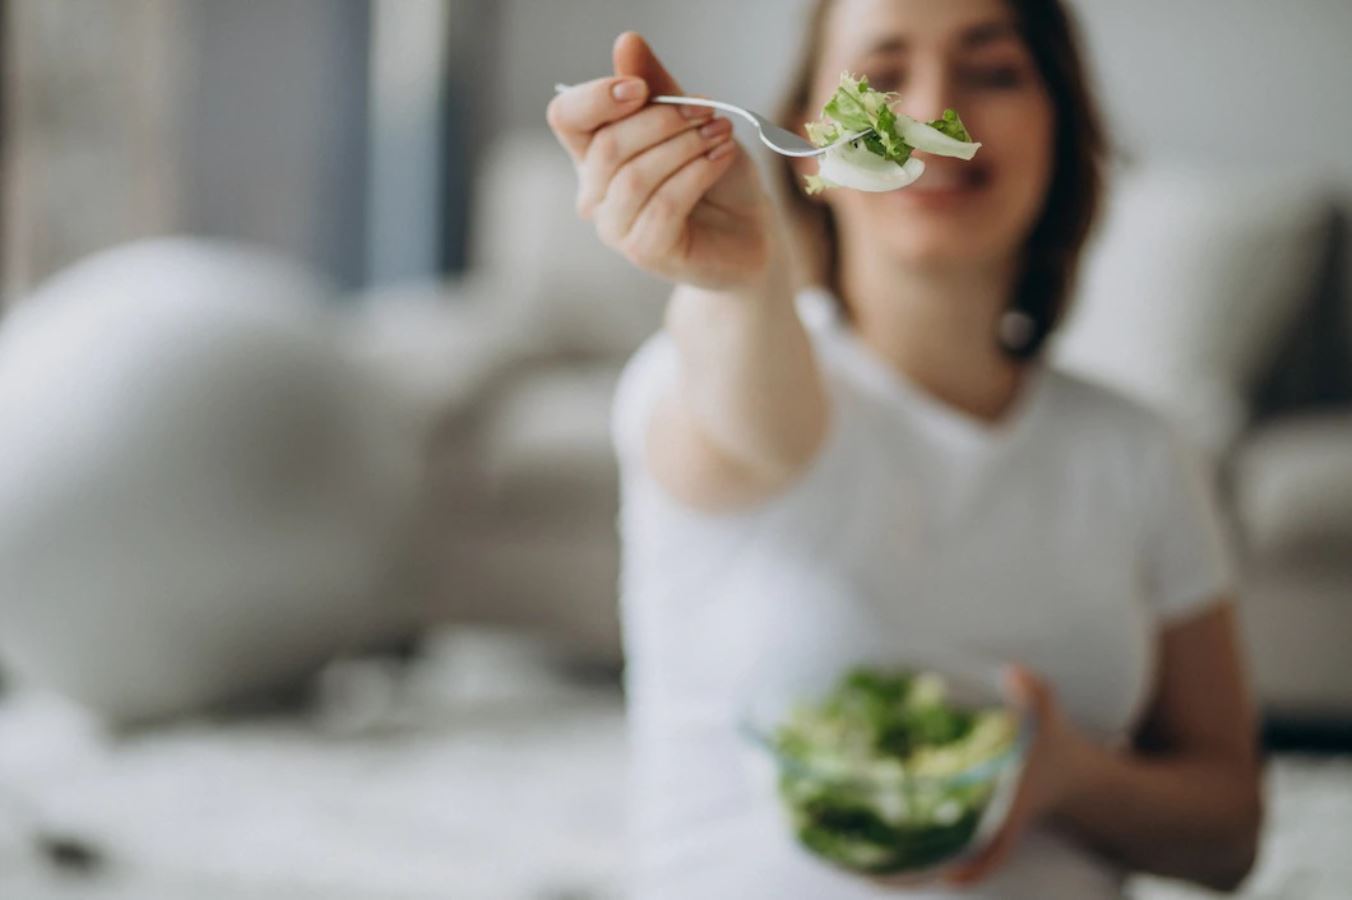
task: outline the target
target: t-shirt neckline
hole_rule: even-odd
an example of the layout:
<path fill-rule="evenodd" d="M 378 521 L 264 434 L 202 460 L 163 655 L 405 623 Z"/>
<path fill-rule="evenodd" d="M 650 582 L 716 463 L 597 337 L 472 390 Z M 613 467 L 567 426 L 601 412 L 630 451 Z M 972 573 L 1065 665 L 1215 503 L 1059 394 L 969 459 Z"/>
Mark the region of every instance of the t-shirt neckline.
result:
<path fill-rule="evenodd" d="M 846 351 L 845 355 L 859 376 L 880 396 L 909 415 L 923 419 L 929 433 L 946 445 L 975 452 L 989 452 L 1015 444 L 1030 429 L 1045 392 L 1046 371 L 1043 362 L 1029 363 L 1023 381 L 1010 406 L 996 422 L 986 421 L 956 408 L 936 397 L 908 377 L 866 344 L 840 313 L 838 303 L 828 291 L 816 288 L 805 291 L 800 304 L 810 306 L 810 324 L 833 333 Z"/>

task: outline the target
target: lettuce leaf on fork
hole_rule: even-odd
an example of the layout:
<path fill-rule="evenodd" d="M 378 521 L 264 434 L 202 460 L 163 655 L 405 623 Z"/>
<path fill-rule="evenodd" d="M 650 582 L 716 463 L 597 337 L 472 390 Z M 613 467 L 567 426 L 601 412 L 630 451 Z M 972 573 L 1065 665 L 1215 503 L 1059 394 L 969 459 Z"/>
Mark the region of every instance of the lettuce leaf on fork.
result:
<path fill-rule="evenodd" d="M 947 109 L 941 118 L 930 123 L 922 123 L 891 108 L 898 98 L 895 94 L 879 92 L 870 87 L 865 76 L 855 77 L 847 72 L 842 75 L 836 92 L 824 108 L 821 119 L 804 124 L 808 137 L 816 146 L 826 146 L 850 135 L 858 135 L 849 145 L 863 148 L 887 161 L 904 167 L 915 148 L 939 155 L 970 159 L 981 145 L 974 142 L 955 110 Z M 815 193 L 837 185 L 820 175 L 810 175 L 806 177 L 808 193 Z"/>
<path fill-rule="evenodd" d="M 929 123 L 931 127 L 958 141 L 970 143 L 972 138 L 956 112 L 952 109 L 946 109 L 942 118 Z"/>

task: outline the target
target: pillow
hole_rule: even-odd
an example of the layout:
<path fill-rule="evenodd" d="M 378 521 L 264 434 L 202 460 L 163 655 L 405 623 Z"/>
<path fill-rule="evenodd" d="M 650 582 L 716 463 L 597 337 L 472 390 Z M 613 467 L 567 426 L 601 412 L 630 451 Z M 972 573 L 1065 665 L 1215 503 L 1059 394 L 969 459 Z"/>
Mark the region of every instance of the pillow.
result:
<path fill-rule="evenodd" d="M 476 406 L 490 397 L 494 384 L 522 362 L 528 350 L 519 314 L 523 311 L 503 301 L 499 283 L 476 272 L 448 282 L 409 282 L 364 292 L 354 297 L 343 323 L 343 337 L 354 358 L 370 363 L 374 374 L 388 382 L 392 393 L 406 401 L 418 426 L 431 432 L 448 421 L 472 413 Z"/>
<path fill-rule="evenodd" d="M 660 325 L 670 285 L 642 272 L 600 242 L 591 223 L 579 219 L 575 212 L 576 172 L 564 150 L 549 135 L 527 134 L 507 137 L 488 149 L 479 189 L 473 235 L 475 263 L 501 281 L 514 302 L 525 303 L 530 335 L 541 350 L 572 356 L 627 356 Z"/>
<path fill-rule="evenodd" d="M 1175 419 L 1198 446 L 1217 455 L 1225 451 L 1249 421 L 1248 395 L 1314 294 L 1314 279 L 1329 227 L 1328 206 L 1314 186 L 1290 177 L 1159 168 L 1126 175 L 1112 192 L 1102 230 L 1091 247 L 1075 307 L 1051 350 L 1058 365 L 1116 388 Z"/>
<path fill-rule="evenodd" d="M 1237 509 L 1244 534 L 1252 548 L 1267 557 L 1291 559 L 1302 555 L 1347 560 L 1352 546 L 1352 413 L 1342 411 L 1290 416 L 1261 428 L 1252 439 L 1246 440 L 1235 460 Z"/>

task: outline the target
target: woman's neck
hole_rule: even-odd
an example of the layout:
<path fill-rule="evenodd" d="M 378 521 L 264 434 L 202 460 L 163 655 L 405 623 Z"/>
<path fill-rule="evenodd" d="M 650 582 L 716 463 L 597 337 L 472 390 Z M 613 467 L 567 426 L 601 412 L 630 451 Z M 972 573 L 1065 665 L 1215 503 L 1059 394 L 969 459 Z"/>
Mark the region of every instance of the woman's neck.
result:
<path fill-rule="evenodd" d="M 1014 402 L 1021 384 L 1022 366 L 1005 356 L 995 340 L 1001 316 L 1006 311 L 1017 270 L 1013 262 L 984 267 L 962 266 L 921 270 L 901 268 L 876 257 L 868 260 L 842 260 L 842 290 L 854 316 L 854 324 L 862 341 L 909 379 L 937 399 L 972 416 L 989 421 L 998 421 Z"/>

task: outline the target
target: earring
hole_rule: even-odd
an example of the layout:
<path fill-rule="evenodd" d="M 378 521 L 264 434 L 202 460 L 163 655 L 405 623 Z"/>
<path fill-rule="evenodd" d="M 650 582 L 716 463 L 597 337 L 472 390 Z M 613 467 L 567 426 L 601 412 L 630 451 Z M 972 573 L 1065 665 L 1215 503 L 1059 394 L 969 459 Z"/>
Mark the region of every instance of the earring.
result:
<path fill-rule="evenodd" d="M 1032 316 L 1021 310 L 1014 309 L 1003 312 L 998 325 L 998 338 L 1002 346 L 1010 352 L 1017 353 L 1025 351 L 1033 342 L 1036 332 L 1036 323 Z"/>

